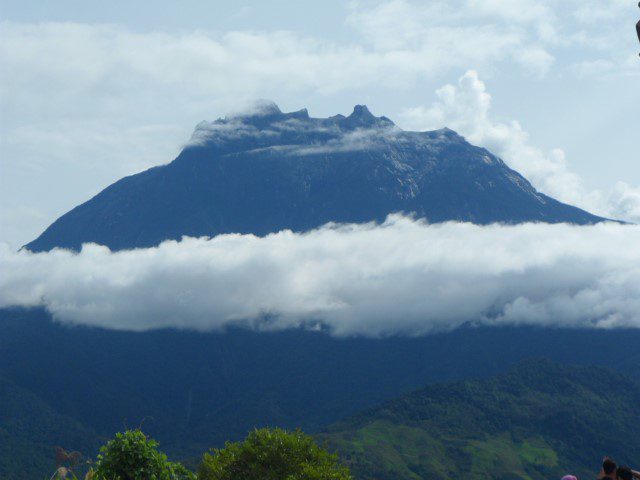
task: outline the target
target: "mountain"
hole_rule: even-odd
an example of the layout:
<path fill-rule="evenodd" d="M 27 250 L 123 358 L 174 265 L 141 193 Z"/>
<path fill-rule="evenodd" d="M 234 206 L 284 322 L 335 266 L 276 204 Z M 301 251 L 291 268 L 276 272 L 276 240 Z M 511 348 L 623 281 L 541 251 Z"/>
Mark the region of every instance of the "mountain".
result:
<path fill-rule="evenodd" d="M 640 381 L 640 354 L 637 350 L 640 334 L 638 330 L 587 330 L 516 328 L 469 328 L 417 338 L 335 338 L 321 332 L 298 330 L 261 333 L 243 330 L 205 333 L 174 330 L 131 332 L 59 325 L 44 310 L 0 310 L 0 376 L 43 399 L 51 408 L 107 438 L 124 427 L 144 426 L 145 431 L 160 441 L 164 450 L 178 460 L 198 455 L 211 446 L 221 446 L 225 440 L 240 440 L 255 426 L 299 427 L 312 434 L 335 422 L 432 383 L 485 377 L 496 374 L 524 359 L 543 356 L 559 362 L 605 365 Z M 51 439 L 52 445 L 64 444 L 62 440 Z"/>
<path fill-rule="evenodd" d="M 56 412 L 46 403 L 31 392 L 0 376 L 0 478 L 16 480 L 32 480 L 50 475 L 56 468 L 54 447 L 60 446 L 68 451 L 78 450 L 86 456 L 94 456 L 101 442 L 95 431 L 84 426 L 74 419 Z"/>
<path fill-rule="evenodd" d="M 555 478 L 571 473 L 583 478 L 595 478 L 602 456 L 610 455 L 620 462 L 628 464 L 640 458 L 640 436 L 636 433 L 640 420 L 640 385 L 605 368 L 561 366 L 547 361 L 526 361 L 505 374 L 485 380 L 434 385 L 401 397 L 386 404 L 338 423 L 321 436 L 332 447 L 338 449 L 347 460 L 357 479 L 396 480 L 446 479 L 451 478 L 533 480 Z"/>
<path fill-rule="evenodd" d="M 213 236 L 224 233 L 250 233 L 261 235 L 286 229 L 305 231 L 330 222 L 355 222 L 382 221 L 389 213 L 404 212 L 435 222 L 455 220 L 484 224 L 495 222 L 517 223 L 529 221 L 586 224 L 604 220 L 582 210 L 559 202 L 535 190 L 528 181 L 487 150 L 469 144 L 463 137 L 448 129 L 426 132 L 403 131 L 387 118 L 373 116 L 366 107 L 357 105 L 350 116 L 337 115 L 329 118 L 310 118 L 306 110 L 283 114 L 275 104 L 266 104 L 252 114 L 238 115 L 199 124 L 190 142 L 173 162 L 119 180 L 88 201 L 62 216 L 26 247 L 33 251 L 46 251 L 56 247 L 79 249 L 83 242 L 97 242 L 115 250 L 156 245 L 166 239 L 179 239 L 183 236 Z"/>

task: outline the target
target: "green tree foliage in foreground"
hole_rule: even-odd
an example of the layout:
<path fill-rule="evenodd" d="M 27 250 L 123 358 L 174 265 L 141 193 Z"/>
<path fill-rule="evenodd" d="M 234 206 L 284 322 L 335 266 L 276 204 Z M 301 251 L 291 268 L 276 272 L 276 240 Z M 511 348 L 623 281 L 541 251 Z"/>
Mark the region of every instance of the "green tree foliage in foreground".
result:
<path fill-rule="evenodd" d="M 167 456 L 157 449 L 158 443 L 148 437 L 139 430 L 131 430 L 118 434 L 102 448 L 93 469 L 86 475 L 85 480 L 302 480 L 352 480 L 348 469 L 340 464 L 337 456 L 329 453 L 317 445 L 311 437 L 299 431 L 289 432 L 279 429 L 269 429 L 266 428 L 252 431 L 243 442 L 227 443 L 225 448 L 213 450 L 204 454 L 197 477 L 180 464 L 168 461 Z M 61 466 L 51 478 L 68 480 L 76 478 L 71 470 Z"/>
<path fill-rule="evenodd" d="M 289 432 L 279 429 L 257 429 L 250 433 L 244 441 L 233 443 L 228 442 L 224 449 L 215 449 L 210 453 L 204 454 L 198 473 L 198 480 L 351 480 L 348 469 L 340 464 L 336 455 L 332 455 L 317 445 L 311 437 L 299 431 Z"/>
<path fill-rule="evenodd" d="M 102 447 L 91 478 L 97 480 L 190 480 L 196 477 L 179 463 L 169 462 L 165 454 L 157 450 L 158 443 L 146 437 L 144 433 L 139 430 L 130 430 L 123 433 L 118 433 L 115 438 Z"/>

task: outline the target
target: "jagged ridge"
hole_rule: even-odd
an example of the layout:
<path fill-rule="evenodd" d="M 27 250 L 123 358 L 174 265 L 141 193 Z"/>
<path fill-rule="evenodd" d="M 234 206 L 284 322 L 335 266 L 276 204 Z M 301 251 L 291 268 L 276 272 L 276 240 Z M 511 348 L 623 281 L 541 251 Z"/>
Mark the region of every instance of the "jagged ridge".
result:
<path fill-rule="evenodd" d="M 357 105 L 349 116 L 338 115 L 327 118 L 311 118 L 306 109 L 284 114 L 274 103 L 266 103 L 252 113 L 239 114 L 198 125 L 189 143 L 172 163 L 119 180 L 87 202 L 73 209 L 55 222 L 38 238 L 25 247 L 33 251 L 45 251 L 57 247 L 79 249 L 82 243 L 93 242 L 106 245 L 115 250 L 156 245 L 166 239 L 179 239 L 183 236 L 210 236 L 232 232 L 262 235 L 285 229 L 304 231 L 332 222 L 357 222 L 382 221 L 389 213 L 404 212 L 435 222 L 454 220 L 483 224 L 495 222 L 517 223 L 531 221 L 585 224 L 604 220 L 582 210 L 559 202 L 535 190 L 528 181 L 487 150 L 472 145 L 449 128 L 428 132 L 404 132 L 386 117 L 375 117 L 364 105 Z"/>

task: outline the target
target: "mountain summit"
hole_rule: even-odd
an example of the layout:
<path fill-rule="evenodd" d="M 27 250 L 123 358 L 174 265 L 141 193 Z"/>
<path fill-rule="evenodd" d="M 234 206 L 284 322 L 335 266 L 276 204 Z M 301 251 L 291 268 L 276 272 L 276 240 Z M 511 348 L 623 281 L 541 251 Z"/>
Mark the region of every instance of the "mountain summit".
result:
<path fill-rule="evenodd" d="M 406 212 L 431 222 L 466 221 L 477 223 L 566 222 L 578 224 L 595 223 L 603 219 L 539 193 L 528 181 L 487 150 L 469 144 L 463 137 L 448 129 L 425 132 L 403 131 L 385 116 L 375 117 L 365 105 L 357 105 L 349 116 L 337 115 L 327 118 L 311 118 L 306 109 L 284 114 L 275 103 L 265 102 L 254 110 L 199 124 L 187 145 L 173 162 L 119 180 L 88 201 L 59 218 L 38 238 L 25 247 L 33 251 L 46 251 L 56 247 L 79 249 L 82 243 L 93 242 L 105 245 L 114 250 L 153 246 L 167 239 L 179 239 L 183 236 L 212 236 L 230 232 L 262 235 L 285 229 L 304 231 L 332 222 L 356 222 L 382 221 L 389 213 Z"/>

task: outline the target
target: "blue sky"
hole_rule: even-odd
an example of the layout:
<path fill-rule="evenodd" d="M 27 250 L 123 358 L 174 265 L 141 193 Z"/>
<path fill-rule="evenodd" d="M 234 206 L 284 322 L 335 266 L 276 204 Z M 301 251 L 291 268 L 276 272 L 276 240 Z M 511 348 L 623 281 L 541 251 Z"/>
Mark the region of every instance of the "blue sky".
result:
<path fill-rule="evenodd" d="M 544 192 L 599 213 L 640 221 L 640 169 L 637 150 L 640 96 L 640 47 L 633 29 L 640 13 L 634 0 L 501 0 L 313 2 L 299 1 L 245 2 L 1 1 L 0 11 L 0 240 L 15 247 L 27 242 L 60 215 L 124 175 L 172 160 L 197 123 L 242 108 L 256 98 L 273 99 L 284 111 L 307 107 L 314 117 L 349 112 L 354 104 L 367 104 L 375 114 L 388 116 L 405 129 L 428 129 L 448 126 L 500 155 Z"/>

